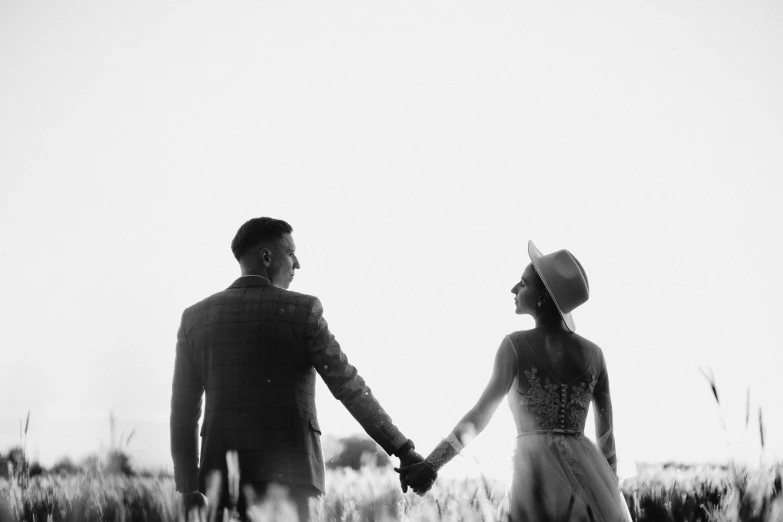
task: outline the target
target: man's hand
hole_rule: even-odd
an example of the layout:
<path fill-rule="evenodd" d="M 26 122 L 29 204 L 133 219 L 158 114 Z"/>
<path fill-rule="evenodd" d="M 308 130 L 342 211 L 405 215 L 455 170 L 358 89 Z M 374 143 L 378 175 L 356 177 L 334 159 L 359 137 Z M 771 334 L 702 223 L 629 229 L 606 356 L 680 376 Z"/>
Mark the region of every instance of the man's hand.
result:
<path fill-rule="evenodd" d="M 416 494 L 423 496 L 426 492 L 430 490 L 437 478 L 437 473 L 423 460 L 409 465 L 405 465 L 398 468 L 394 468 L 400 475 L 401 483 L 411 487 Z M 408 490 L 404 486 L 403 491 Z"/>
<path fill-rule="evenodd" d="M 399 455 L 400 461 L 400 468 L 418 463 L 423 461 L 423 457 L 414 450 L 409 448 L 406 452 Z M 400 482 L 403 493 L 406 493 L 408 489 L 408 484 L 406 480 L 406 474 L 400 472 L 399 468 L 393 468 L 400 473 Z"/>
<path fill-rule="evenodd" d="M 409 485 L 417 494 L 422 495 L 428 491 L 432 486 L 438 474 L 433 471 L 425 464 L 422 456 L 412 449 L 400 456 L 400 468 L 394 468 L 400 475 L 400 480 L 402 491 L 407 492 Z M 425 466 L 429 472 L 429 476 L 426 476 L 426 472 L 419 470 L 419 466 Z M 417 471 L 413 476 L 414 481 L 411 480 L 411 472 Z"/>
<path fill-rule="evenodd" d="M 186 521 L 207 522 L 208 504 L 207 498 L 200 491 L 194 491 L 192 492 L 182 494 L 183 501 L 186 518 Z"/>

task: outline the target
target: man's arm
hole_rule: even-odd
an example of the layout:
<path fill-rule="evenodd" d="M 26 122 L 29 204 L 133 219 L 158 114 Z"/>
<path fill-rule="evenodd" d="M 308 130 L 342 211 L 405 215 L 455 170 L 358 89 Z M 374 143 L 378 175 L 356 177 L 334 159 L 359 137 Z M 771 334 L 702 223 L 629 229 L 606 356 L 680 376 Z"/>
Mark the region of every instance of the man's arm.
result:
<path fill-rule="evenodd" d="M 335 398 L 341 401 L 346 408 L 372 438 L 390 455 L 395 455 L 401 458 L 411 455 L 412 447 L 409 451 L 406 445 L 408 440 L 393 423 L 390 417 L 383 409 L 354 366 L 349 363 L 339 344 L 331 333 L 323 316 L 323 309 L 319 300 L 313 297 L 308 314 L 305 334 L 308 352 L 311 362 Z"/>
<path fill-rule="evenodd" d="M 171 451 L 174 467 L 175 482 L 177 491 L 183 493 L 189 493 L 198 489 L 198 422 L 201 415 L 202 399 L 204 388 L 200 375 L 194 369 L 185 331 L 185 315 L 184 312 L 177 336 L 176 353 L 172 391 L 170 424 L 171 438 Z"/>

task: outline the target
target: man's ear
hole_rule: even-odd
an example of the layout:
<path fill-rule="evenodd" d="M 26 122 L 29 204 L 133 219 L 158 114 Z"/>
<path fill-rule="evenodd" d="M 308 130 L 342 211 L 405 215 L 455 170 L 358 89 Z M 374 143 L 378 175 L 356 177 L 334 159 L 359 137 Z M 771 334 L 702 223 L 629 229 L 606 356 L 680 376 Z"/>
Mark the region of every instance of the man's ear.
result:
<path fill-rule="evenodd" d="M 271 252 L 270 250 L 266 248 L 262 248 L 259 253 L 262 263 L 265 267 L 271 266 Z"/>

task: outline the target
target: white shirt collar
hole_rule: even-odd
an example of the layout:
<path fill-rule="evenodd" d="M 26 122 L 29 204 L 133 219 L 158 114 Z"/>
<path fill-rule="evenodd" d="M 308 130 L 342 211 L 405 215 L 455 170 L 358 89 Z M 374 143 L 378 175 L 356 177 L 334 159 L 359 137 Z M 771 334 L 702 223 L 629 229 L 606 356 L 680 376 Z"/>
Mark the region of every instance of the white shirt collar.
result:
<path fill-rule="evenodd" d="M 259 277 L 265 280 L 271 284 L 271 281 L 265 276 L 253 274 L 247 274 L 249 275 L 244 275 L 240 277 Z"/>

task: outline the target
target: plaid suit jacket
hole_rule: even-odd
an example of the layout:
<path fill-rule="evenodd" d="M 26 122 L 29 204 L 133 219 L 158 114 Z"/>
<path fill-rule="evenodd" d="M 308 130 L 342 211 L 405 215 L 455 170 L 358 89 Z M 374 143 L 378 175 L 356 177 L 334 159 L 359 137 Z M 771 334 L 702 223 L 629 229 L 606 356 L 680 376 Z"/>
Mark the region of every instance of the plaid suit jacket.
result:
<path fill-rule="evenodd" d="M 204 489 L 209 470 L 217 469 L 226 477 L 226 451 L 237 450 L 242 482 L 277 482 L 292 485 L 314 487 L 324 493 L 324 467 L 315 402 L 315 379 L 318 372 L 336 399 L 341 401 L 369 435 L 390 455 L 408 440 L 396 427 L 348 360 L 328 328 L 320 301 L 316 297 L 276 288 L 260 276 L 242 276 L 226 289 L 184 310 L 178 332 L 171 404 L 171 447 L 177 491 L 184 492 Z M 204 394 L 207 398 L 201 432 L 197 428 Z M 200 465 L 197 451 L 199 434 L 201 438 Z"/>

